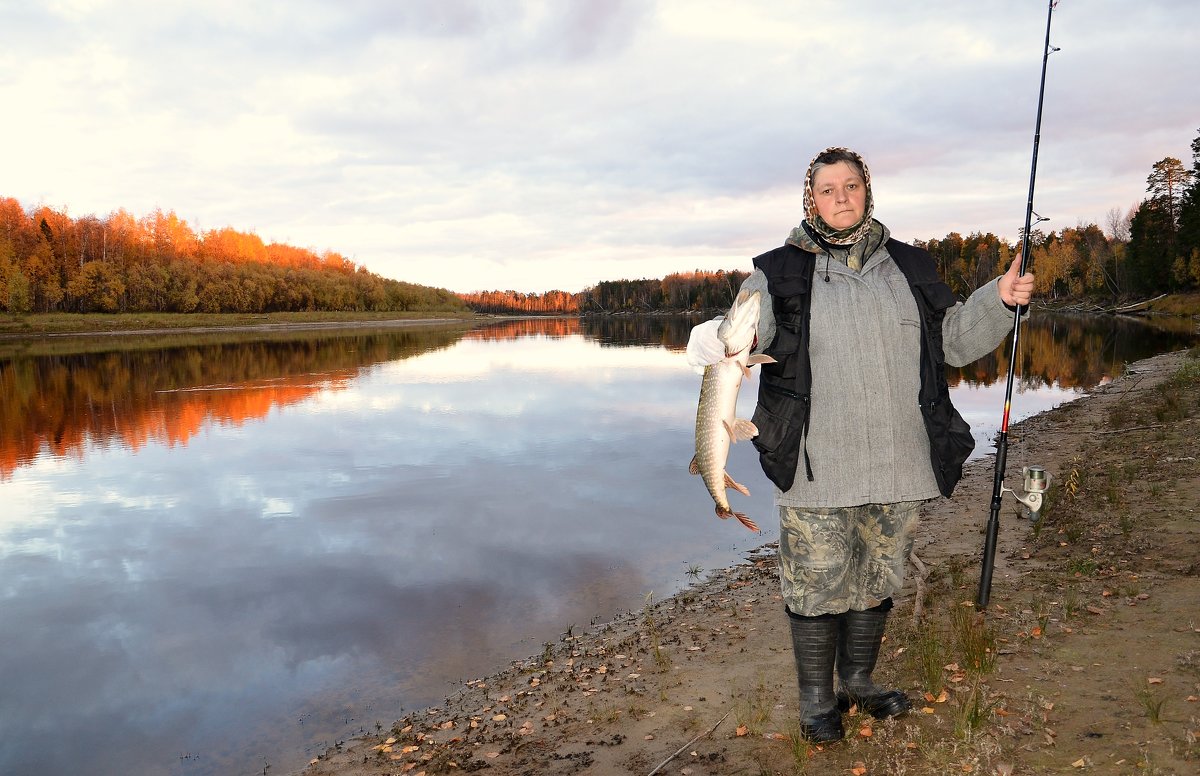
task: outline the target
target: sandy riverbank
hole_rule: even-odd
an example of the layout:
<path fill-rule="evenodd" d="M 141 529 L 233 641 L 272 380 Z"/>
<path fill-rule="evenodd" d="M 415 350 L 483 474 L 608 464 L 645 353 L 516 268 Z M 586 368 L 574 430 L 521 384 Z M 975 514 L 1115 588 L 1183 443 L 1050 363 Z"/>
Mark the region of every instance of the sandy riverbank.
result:
<path fill-rule="evenodd" d="M 341 745 L 309 764 L 304 776 L 485 772 L 491 774 L 765 774 L 814 773 L 889 774 L 1194 773 L 1200 771 L 1200 577 L 1200 361 L 1182 352 L 1140 361 L 1110 385 L 1011 428 L 1007 484 L 1017 486 L 1021 465 L 1041 464 L 1057 478 L 1039 526 L 1019 516 L 1016 501 L 1005 502 L 991 606 L 981 617 L 972 609 L 994 465 L 991 457 L 971 464 L 953 499 L 928 506 L 917 554 L 928 571 L 918 596 L 915 573 L 894 613 L 876 677 L 908 690 L 918 707 L 907 717 L 880 723 L 851 711 L 846 741 L 816 750 L 796 737 L 796 684 L 772 546 L 644 611 L 560 640 L 499 674 L 470 683 L 437 707 L 411 714 L 380 734 Z"/>

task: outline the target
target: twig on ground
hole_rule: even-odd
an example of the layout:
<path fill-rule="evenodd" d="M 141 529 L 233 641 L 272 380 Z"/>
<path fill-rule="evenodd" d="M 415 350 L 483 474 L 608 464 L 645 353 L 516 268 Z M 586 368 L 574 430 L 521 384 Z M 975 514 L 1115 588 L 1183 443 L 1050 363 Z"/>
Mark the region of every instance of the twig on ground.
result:
<path fill-rule="evenodd" d="M 701 738 L 711 734 L 732 712 L 732 708 L 715 723 L 712 727 L 696 736 L 681 747 L 647 774 L 647 776 L 653 776 L 680 754 Z"/>
<path fill-rule="evenodd" d="M 913 624 L 918 626 L 923 614 L 923 605 L 925 581 L 928 576 L 928 569 L 916 554 L 915 550 L 910 553 L 909 559 L 912 563 L 918 572 L 915 578 L 916 590 L 913 614 Z"/>
<path fill-rule="evenodd" d="M 1100 435 L 1119 434 L 1136 430 L 1142 430 L 1162 428 L 1169 424 L 1154 424 L 1152 425 L 1135 426 L 1109 430 L 1087 429 L 1076 430 L 1070 429 L 1059 429 L 1054 433 L 1089 434 L 1096 434 Z"/>

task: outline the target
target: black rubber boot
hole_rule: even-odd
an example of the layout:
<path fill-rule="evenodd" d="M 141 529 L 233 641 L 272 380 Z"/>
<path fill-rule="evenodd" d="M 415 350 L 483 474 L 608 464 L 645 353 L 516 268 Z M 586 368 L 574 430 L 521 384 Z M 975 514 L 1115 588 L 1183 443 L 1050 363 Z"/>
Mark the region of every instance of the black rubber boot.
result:
<path fill-rule="evenodd" d="M 871 676 L 877 661 L 888 613 L 892 607 L 892 600 L 888 597 L 880 605 L 864 611 L 849 611 L 841 616 L 837 652 L 837 672 L 840 686 L 837 695 L 837 706 L 842 711 L 847 711 L 853 703 L 877 719 L 883 719 L 903 714 L 911 709 L 912 703 L 903 691 L 883 689 L 872 682 Z"/>
<path fill-rule="evenodd" d="M 795 615 L 788 610 L 800 695 L 800 729 L 803 736 L 814 743 L 838 741 L 844 737 L 844 730 L 834 694 L 833 677 L 837 647 L 840 615 L 822 615 L 811 617 Z"/>

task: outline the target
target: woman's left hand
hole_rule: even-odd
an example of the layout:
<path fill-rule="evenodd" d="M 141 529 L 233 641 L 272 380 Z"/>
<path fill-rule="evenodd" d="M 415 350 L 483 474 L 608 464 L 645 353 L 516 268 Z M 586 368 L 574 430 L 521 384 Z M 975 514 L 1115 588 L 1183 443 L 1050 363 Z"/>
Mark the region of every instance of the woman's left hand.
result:
<path fill-rule="evenodd" d="M 1022 306 L 1029 304 L 1034 288 L 1034 275 L 1031 271 L 1019 276 L 1021 259 L 1018 254 L 1013 261 L 1005 275 L 999 279 L 999 293 L 1002 301 L 1008 306 Z"/>

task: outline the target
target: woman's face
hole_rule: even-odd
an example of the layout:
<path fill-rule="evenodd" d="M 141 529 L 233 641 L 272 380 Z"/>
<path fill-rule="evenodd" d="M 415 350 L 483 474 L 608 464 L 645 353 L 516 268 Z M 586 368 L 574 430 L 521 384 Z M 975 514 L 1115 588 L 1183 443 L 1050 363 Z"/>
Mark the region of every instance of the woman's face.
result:
<path fill-rule="evenodd" d="M 823 166 L 815 173 L 812 184 L 814 202 L 820 216 L 829 226 L 839 230 L 853 226 L 859 222 L 864 214 L 866 203 L 866 188 L 863 178 L 846 161 L 840 161 L 833 164 Z"/>

